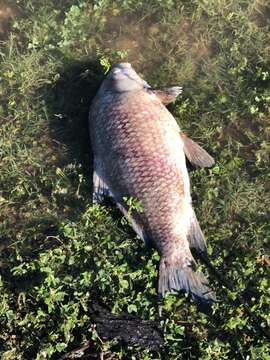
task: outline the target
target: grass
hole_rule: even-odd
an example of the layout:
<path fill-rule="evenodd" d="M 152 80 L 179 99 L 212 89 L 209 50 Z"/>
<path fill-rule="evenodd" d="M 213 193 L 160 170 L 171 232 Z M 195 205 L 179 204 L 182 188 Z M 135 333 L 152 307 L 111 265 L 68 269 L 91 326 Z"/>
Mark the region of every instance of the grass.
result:
<path fill-rule="evenodd" d="M 66 1 L 26 1 L 9 2 L 9 13 L 16 14 L 1 38 L 0 89 L 0 230 L 1 246 L 0 269 L 0 353 L 2 359 L 56 359 L 86 342 L 91 342 L 91 353 L 104 359 L 270 359 L 269 341 L 260 330 L 270 325 L 269 310 L 269 226 L 270 82 L 269 62 L 270 48 L 270 7 L 265 0 L 210 1 L 151 1 L 146 3 L 134 0 Z M 228 291 L 209 273 L 210 281 L 220 300 L 212 317 L 199 312 L 186 297 L 167 296 L 163 305 L 163 319 L 159 318 L 156 292 L 158 256 L 155 251 L 144 247 L 114 209 L 91 205 L 91 155 L 87 130 L 87 114 L 91 101 L 109 65 L 123 59 L 130 62 L 154 86 L 180 84 L 184 89 L 184 97 L 169 107 L 182 128 L 195 140 L 202 144 L 216 159 L 216 166 L 210 170 L 197 169 L 190 172 L 194 205 L 202 228 L 207 238 L 211 262 L 233 283 L 234 291 Z M 166 344 L 158 351 L 125 346 L 119 342 L 101 339 L 96 329 L 91 304 L 97 298 L 115 313 L 128 312 L 141 318 L 160 321 L 164 331 Z M 256 323 L 237 299 L 240 293 L 261 325 Z"/>

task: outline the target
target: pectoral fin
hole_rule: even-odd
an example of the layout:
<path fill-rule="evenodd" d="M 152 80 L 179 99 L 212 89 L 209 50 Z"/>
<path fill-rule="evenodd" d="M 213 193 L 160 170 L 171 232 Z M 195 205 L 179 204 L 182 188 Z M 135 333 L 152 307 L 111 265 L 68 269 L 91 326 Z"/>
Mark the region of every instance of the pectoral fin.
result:
<path fill-rule="evenodd" d="M 171 87 L 162 89 L 149 89 L 148 91 L 155 94 L 159 99 L 162 103 L 166 105 L 176 100 L 176 99 L 182 92 L 182 87 L 174 86 L 175 87 Z"/>
<path fill-rule="evenodd" d="M 180 132 L 180 135 L 182 139 L 184 146 L 184 150 L 185 154 L 190 162 L 194 165 L 196 165 L 202 167 L 209 167 L 213 166 L 214 162 L 214 159 L 199 145 L 188 137 L 182 132 Z"/>

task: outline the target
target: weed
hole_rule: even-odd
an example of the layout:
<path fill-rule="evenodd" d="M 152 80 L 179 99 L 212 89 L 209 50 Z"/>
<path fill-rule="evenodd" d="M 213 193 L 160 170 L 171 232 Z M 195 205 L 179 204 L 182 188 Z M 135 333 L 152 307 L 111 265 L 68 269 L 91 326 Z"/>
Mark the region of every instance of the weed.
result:
<path fill-rule="evenodd" d="M 0 228 L 1 232 L 0 285 L 0 353 L 2 359 L 55 359 L 90 341 L 94 357 L 99 354 L 109 359 L 270 359 L 269 343 L 238 299 L 237 294 L 241 295 L 264 328 L 270 325 L 269 310 L 269 153 L 270 80 L 269 73 L 269 6 L 266 1 L 153 1 L 145 2 L 132 0 L 118 1 L 45 1 L 17 1 L 16 14 L 5 33 L 1 32 L 0 95 Z M 194 140 L 203 144 L 216 160 L 215 168 L 190 171 L 195 210 L 208 241 L 209 252 L 214 265 L 233 283 L 233 290 L 227 291 L 209 274 L 211 284 L 221 301 L 216 304 L 212 318 L 200 312 L 186 297 L 167 295 L 163 304 L 163 316 L 160 320 L 156 289 L 158 256 L 154 249 L 146 249 L 112 209 L 91 205 L 91 155 L 87 124 L 88 109 L 100 83 L 112 63 L 129 60 L 151 85 L 181 85 L 184 89 L 184 97 L 169 107 L 181 126 Z M 96 329 L 91 304 L 97 298 L 114 313 L 126 312 L 144 319 L 159 321 L 164 330 L 165 344 L 159 351 L 124 346 L 121 342 L 101 339 Z M 143 211 L 136 199 L 127 199 L 134 210 Z"/>

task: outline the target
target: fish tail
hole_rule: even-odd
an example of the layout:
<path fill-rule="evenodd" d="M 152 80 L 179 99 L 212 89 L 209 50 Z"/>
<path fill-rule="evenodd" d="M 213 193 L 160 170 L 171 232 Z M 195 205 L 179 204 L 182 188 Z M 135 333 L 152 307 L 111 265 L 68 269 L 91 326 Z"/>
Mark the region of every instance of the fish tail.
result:
<path fill-rule="evenodd" d="M 176 261 L 170 261 L 170 258 L 165 258 L 161 257 L 159 268 L 159 280 L 158 289 L 159 293 L 163 296 L 167 291 L 175 293 L 176 292 L 183 291 L 190 295 L 192 299 L 196 301 L 198 304 L 210 306 L 216 299 L 214 292 L 210 289 L 208 281 L 204 275 L 196 270 L 196 265 L 195 261 L 190 253 L 186 256 L 182 256 L 180 260 Z"/>

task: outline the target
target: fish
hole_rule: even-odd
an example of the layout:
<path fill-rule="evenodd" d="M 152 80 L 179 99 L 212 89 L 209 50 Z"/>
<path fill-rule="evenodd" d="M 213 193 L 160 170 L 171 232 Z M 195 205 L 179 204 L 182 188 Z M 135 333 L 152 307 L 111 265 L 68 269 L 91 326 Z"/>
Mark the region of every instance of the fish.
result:
<path fill-rule="evenodd" d="M 102 203 L 106 197 L 110 197 L 129 220 L 133 229 L 146 244 L 155 246 L 160 256 L 159 268 L 158 293 L 163 298 L 166 292 L 178 293 L 184 291 L 198 303 L 211 305 L 216 299 L 207 279 L 201 272 L 197 271 L 197 264 L 192 254 L 191 248 L 203 254 L 207 254 L 206 242 L 192 206 L 189 177 L 186 162 L 186 156 L 192 164 L 203 167 L 211 167 L 215 160 L 199 145 L 182 132 L 175 119 L 165 105 L 175 100 L 182 91 L 182 87 L 173 87 L 165 89 L 152 89 L 150 85 L 138 75 L 130 63 L 119 63 L 113 66 L 103 81 L 91 105 L 89 115 L 89 126 L 93 158 L 93 203 Z M 143 211 L 130 211 L 126 199 L 137 199 Z"/>

